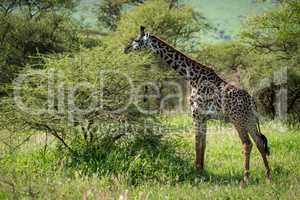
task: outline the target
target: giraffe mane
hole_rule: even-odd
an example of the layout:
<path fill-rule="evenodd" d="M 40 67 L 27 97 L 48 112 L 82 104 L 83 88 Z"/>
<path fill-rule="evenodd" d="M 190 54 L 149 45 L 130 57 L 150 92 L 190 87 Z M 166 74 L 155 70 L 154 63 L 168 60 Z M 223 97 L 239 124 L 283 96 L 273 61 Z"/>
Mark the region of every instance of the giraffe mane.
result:
<path fill-rule="evenodd" d="M 170 48 L 177 53 L 189 60 L 193 63 L 198 67 L 201 67 L 199 66 L 206 68 L 207 70 L 214 71 L 212 68 L 202 64 L 196 60 L 188 56 L 182 52 L 178 50 L 173 46 L 167 43 L 167 42 L 160 38 L 154 35 L 151 35 L 149 36 L 154 38 L 165 45 L 166 46 Z"/>

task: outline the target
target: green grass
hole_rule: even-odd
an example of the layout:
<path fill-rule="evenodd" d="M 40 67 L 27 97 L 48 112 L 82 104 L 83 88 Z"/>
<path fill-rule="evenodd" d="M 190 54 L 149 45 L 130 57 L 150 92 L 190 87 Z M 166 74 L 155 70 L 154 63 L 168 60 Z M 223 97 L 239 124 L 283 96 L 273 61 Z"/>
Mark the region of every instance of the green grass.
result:
<path fill-rule="evenodd" d="M 99 163 L 79 164 L 75 167 L 69 159 L 58 159 L 58 152 L 54 150 L 54 140 L 50 143 L 47 153 L 43 154 L 43 143 L 36 140 L 31 141 L 14 154 L 5 154 L 0 157 L 0 199 L 16 198 L 25 199 L 119 199 L 120 195 L 126 196 L 130 199 L 146 199 L 139 196 L 145 196 L 149 199 L 300 199 L 300 130 L 289 130 L 276 123 L 265 123 L 262 128 L 269 140 L 271 151 L 270 162 L 273 172 L 273 180 L 270 184 L 265 178 L 265 173 L 262 161 L 256 148 L 253 149 L 251 160 L 251 182 L 246 186 L 241 186 L 243 161 L 241 145 L 238 137 L 234 130 L 228 124 L 223 128 L 216 122 L 211 122 L 207 140 L 206 163 L 206 171 L 200 175 L 196 173 L 193 166 L 194 160 L 194 134 L 187 129 L 191 127 L 191 118 L 187 115 L 177 115 L 168 120 L 164 117 L 164 123 L 173 128 L 173 132 L 167 135 L 161 144 L 155 149 L 148 148 L 137 145 L 129 146 L 122 146 L 112 149 L 110 154 Z M 86 172 L 84 166 L 97 166 L 98 169 Z M 110 169 L 115 172 L 109 173 Z"/>

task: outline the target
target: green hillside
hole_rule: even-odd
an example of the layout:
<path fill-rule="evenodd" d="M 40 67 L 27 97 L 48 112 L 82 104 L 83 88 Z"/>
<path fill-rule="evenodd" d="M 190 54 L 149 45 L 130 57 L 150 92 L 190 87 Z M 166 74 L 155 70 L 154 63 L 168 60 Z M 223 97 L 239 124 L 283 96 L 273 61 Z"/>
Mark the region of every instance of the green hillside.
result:
<path fill-rule="evenodd" d="M 230 39 L 235 36 L 238 32 L 244 20 L 249 16 L 261 13 L 266 10 L 271 9 L 275 6 L 270 0 L 266 1 L 246 0 L 225 0 L 221 1 L 215 0 L 184 0 L 184 2 L 196 8 L 204 17 L 208 19 L 211 24 L 216 27 L 217 31 L 213 33 L 208 33 L 203 36 L 204 41 L 220 41 Z M 77 8 L 77 12 L 75 16 L 78 19 L 83 20 L 84 24 L 91 26 L 96 26 L 97 20 L 95 14 L 95 10 L 97 6 L 102 0 L 81 0 L 79 7 Z"/>

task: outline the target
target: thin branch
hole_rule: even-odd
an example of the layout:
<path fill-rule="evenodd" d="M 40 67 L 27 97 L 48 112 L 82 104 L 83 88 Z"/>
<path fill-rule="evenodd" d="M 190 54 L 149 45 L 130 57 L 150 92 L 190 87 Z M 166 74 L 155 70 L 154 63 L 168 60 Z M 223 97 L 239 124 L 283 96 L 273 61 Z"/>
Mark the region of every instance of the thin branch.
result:
<path fill-rule="evenodd" d="M 58 131 L 52 128 L 45 124 L 42 124 L 30 122 L 25 122 L 27 123 L 34 127 L 37 127 L 39 129 L 43 129 L 47 131 L 61 142 L 72 154 L 76 155 L 76 152 L 65 142 L 63 138 L 59 136 Z"/>
<path fill-rule="evenodd" d="M 32 136 L 31 135 L 27 137 L 23 140 L 23 141 L 15 146 L 11 145 L 7 142 L 6 141 L 2 141 L 3 144 L 9 147 L 10 151 L 14 151 L 13 152 L 15 151 L 28 141 L 29 141 Z"/>
<path fill-rule="evenodd" d="M 14 1 L 11 3 L 6 7 L 2 4 L 0 4 L 0 8 L 2 8 L 4 13 L 4 16 L 6 16 L 13 11 L 14 6 L 15 8 L 16 2 L 17 1 Z"/>

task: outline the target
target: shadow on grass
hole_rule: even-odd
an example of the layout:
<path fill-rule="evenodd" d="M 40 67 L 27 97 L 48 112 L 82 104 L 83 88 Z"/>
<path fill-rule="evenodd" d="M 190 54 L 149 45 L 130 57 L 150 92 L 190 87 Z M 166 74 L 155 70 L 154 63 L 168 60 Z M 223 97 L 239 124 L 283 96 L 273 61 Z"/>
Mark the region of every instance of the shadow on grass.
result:
<path fill-rule="evenodd" d="M 161 140 L 158 138 L 135 138 L 131 140 L 122 141 L 106 148 L 95 146 L 87 148 L 82 150 L 79 158 L 73 160 L 69 166 L 76 169 L 79 169 L 87 174 L 96 174 L 101 177 L 121 177 L 130 185 L 136 185 L 148 182 L 156 182 L 164 184 L 175 184 L 181 182 L 186 182 L 195 185 L 203 183 L 209 183 L 227 185 L 238 185 L 243 179 L 242 173 L 233 173 L 215 174 L 212 172 L 205 170 L 200 173 L 197 172 L 194 165 L 194 157 L 189 155 L 187 157 L 187 153 L 179 153 L 180 150 L 184 150 L 185 147 L 180 146 L 177 142 L 166 140 Z M 250 184 L 256 184 L 259 180 L 253 180 Z"/>
<path fill-rule="evenodd" d="M 274 178 L 274 175 L 276 179 L 276 176 L 286 176 L 290 175 L 291 172 L 287 169 L 282 166 L 278 165 L 279 164 L 274 164 L 272 171 L 273 175 Z"/>

